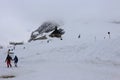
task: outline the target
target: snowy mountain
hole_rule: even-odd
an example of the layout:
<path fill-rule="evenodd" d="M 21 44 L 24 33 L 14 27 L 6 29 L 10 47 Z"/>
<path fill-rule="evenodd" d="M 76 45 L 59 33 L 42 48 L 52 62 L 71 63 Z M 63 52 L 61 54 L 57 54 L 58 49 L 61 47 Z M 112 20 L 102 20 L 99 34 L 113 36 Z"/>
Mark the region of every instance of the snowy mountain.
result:
<path fill-rule="evenodd" d="M 0 51 L 0 76 L 7 75 L 13 75 L 16 77 L 9 79 L 12 80 L 119 80 L 120 78 L 120 51 L 120 36 L 119 31 L 120 29 L 119 24 L 114 24 L 106 22 L 88 22 L 84 23 L 80 22 L 76 22 L 72 23 L 67 23 L 63 26 L 66 32 L 63 36 L 63 40 L 57 39 L 59 38 L 50 39 L 50 43 L 47 43 L 47 40 L 37 41 L 33 41 L 20 46 L 16 46 L 16 49 L 14 50 L 15 56 L 16 54 L 19 58 L 18 68 L 13 67 L 11 68 L 7 68 L 5 62 L 4 62 L 6 55 L 7 49 Z M 110 39 L 108 33 L 108 32 L 110 32 Z M 79 33 L 80 34 L 80 38 L 78 38 Z M 4 79 L 0 78 L 0 80 Z"/>

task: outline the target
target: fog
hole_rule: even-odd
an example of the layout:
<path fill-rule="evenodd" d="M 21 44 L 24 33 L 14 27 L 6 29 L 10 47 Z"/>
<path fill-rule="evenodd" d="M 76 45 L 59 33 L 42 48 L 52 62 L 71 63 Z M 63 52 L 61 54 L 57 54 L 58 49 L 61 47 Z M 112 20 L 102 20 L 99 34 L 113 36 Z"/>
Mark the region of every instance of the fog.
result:
<path fill-rule="evenodd" d="M 51 20 L 57 20 L 62 21 L 65 23 L 73 22 L 78 21 L 78 22 L 83 21 L 83 22 L 96 21 L 104 21 L 108 22 L 112 20 L 120 20 L 120 5 L 119 7 L 120 0 L 0 0 L 0 39 L 0 43 L 1 45 L 5 45 L 9 43 L 9 41 L 26 41 L 29 39 L 30 33 L 41 25 L 44 21 Z"/>

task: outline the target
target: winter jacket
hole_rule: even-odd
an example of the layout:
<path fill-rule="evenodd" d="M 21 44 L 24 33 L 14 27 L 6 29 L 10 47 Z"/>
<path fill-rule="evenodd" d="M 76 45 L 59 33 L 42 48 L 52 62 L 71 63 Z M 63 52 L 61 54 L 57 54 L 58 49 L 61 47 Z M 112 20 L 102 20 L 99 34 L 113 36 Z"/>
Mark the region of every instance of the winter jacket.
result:
<path fill-rule="evenodd" d="M 5 62 L 9 62 L 10 63 L 12 59 L 10 55 L 7 55 Z"/>
<path fill-rule="evenodd" d="M 14 63 L 18 63 L 18 57 L 16 55 L 14 58 Z"/>

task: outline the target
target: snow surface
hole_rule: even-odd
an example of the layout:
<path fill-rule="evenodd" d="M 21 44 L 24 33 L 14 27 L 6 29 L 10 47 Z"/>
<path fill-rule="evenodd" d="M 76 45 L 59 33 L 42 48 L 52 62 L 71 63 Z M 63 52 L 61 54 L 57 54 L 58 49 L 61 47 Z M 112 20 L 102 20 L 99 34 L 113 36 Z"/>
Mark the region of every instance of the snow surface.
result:
<path fill-rule="evenodd" d="M 7 79 L 8 80 L 120 80 L 120 35 L 119 31 L 120 29 L 119 24 L 114 24 L 107 22 L 96 22 L 92 23 L 85 22 L 87 23 L 74 22 L 76 23 L 68 23 L 63 26 L 66 32 L 62 40 L 56 38 L 54 39 L 50 39 L 50 43 L 47 43 L 47 40 L 41 41 L 36 41 L 29 43 L 25 43 L 24 45 L 20 46 L 16 46 L 16 48 L 14 52 L 19 58 L 19 60 L 18 67 L 7 68 L 5 62 L 5 58 L 7 54 L 7 49 L 0 50 L 0 76 L 5 75 L 13 75 L 17 76 L 15 78 Z M 111 39 L 109 39 L 109 37 L 107 33 L 108 31 L 111 32 Z M 79 39 L 77 38 L 80 33 L 81 37 Z M 4 80 L 1 77 L 0 80 Z"/>

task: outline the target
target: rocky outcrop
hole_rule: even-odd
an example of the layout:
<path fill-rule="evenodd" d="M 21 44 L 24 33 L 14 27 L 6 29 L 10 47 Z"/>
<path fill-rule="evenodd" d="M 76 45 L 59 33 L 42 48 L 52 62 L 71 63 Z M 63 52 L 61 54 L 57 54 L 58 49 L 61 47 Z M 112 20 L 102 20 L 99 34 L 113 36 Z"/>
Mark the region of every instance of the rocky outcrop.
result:
<path fill-rule="evenodd" d="M 42 35 L 42 34 L 44 34 L 44 33 L 49 33 L 49 32 L 55 33 L 54 31 L 56 31 L 56 28 L 57 28 L 62 25 L 61 25 L 55 22 L 48 21 L 43 23 L 39 28 L 32 32 L 30 37 L 29 42 L 34 41 L 34 40 L 43 40 L 43 39 L 47 39 L 47 37 L 45 35 Z M 64 34 L 64 32 L 63 29 L 58 29 L 59 34 L 61 32 L 60 38 L 62 34 Z M 51 38 L 53 35 L 56 35 L 56 34 L 51 34 L 49 35 Z M 52 31 L 53 31 L 53 32 Z M 41 35 L 41 36 L 40 36 Z M 50 35 L 51 35 L 51 36 Z M 39 37 L 38 37 L 39 36 Z"/>

